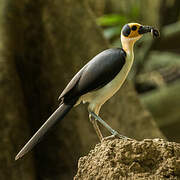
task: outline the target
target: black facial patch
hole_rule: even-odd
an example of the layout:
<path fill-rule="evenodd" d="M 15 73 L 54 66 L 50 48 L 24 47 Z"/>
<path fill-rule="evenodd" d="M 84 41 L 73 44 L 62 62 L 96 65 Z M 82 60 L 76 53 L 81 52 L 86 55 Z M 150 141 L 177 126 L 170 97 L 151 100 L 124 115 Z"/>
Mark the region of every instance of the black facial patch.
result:
<path fill-rule="evenodd" d="M 131 29 L 129 25 L 127 23 L 124 27 L 123 25 L 122 34 L 126 37 L 128 37 L 131 31 Z"/>
<path fill-rule="evenodd" d="M 136 25 L 133 25 L 131 29 L 134 31 L 138 28 L 137 27 Z"/>

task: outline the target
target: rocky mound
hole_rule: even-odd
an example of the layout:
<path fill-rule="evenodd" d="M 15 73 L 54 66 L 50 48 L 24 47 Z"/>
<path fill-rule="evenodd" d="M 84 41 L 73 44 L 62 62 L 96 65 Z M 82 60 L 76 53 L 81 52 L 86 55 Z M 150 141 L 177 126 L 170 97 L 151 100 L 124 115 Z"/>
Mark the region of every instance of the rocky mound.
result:
<path fill-rule="evenodd" d="M 160 139 L 146 139 L 142 141 L 138 141 L 134 140 L 130 141 L 116 139 L 112 140 L 105 140 L 101 143 L 96 146 L 88 155 L 79 159 L 78 167 L 78 171 L 73 180 L 105 179 L 109 180 L 128 179 L 173 179 L 180 179 L 180 144 L 173 142 L 168 142 L 164 140 Z"/>

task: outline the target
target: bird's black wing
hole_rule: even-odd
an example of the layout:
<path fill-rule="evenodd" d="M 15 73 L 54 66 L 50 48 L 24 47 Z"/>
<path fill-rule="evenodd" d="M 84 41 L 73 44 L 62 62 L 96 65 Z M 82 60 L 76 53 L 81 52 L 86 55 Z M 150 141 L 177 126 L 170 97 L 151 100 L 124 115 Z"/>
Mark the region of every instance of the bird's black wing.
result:
<path fill-rule="evenodd" d="M 114 78 L 120 71 L 125 63 L 126 56 L 126 52 L 122 49 L 118 48 L 114 48 L 112 49 L 108 49 L 102 52 L 97 55 L 82 68 L 74 77 L 66 87 L 60 96 L 59 99 L 63 98 L 67 98 L 68 99 L 80 97 L 81 95 L 86 94 L 86 93 L 100 88 L 104 86 Z"/>

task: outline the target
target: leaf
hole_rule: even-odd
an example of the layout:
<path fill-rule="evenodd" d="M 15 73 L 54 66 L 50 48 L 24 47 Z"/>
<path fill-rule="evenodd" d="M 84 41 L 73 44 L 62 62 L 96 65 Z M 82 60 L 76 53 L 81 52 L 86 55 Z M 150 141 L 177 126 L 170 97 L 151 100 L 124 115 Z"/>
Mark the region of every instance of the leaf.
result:
<path fill-rule="evenodd" d="M 101 26 L 112 26 L 121 24 L 122 25 L 126 23 L 127 23 L 128 19 L 124 16 L 116 14 L 111 14 L 109 15 L 105 15 L 97 19 L 97 24 Z"/>

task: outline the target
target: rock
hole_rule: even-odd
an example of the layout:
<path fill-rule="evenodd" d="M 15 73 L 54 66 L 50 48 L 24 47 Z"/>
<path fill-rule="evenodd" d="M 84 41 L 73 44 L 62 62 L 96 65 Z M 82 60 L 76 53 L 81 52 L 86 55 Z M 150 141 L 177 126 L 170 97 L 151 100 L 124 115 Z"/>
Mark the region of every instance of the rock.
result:
<path fill-rule="evenodd" d="M 112 140 L 105 140 L 95 146 L 97 147 L 90 151 L 88 155 L 80 158 L 78 164 L 78 171 L 73 180 L 83 180 L 106 179 L 111 180 L 126 179 L 160 179 L 171 179 L 175 180 L 180 178 L 180 144 L 173 142 L 168 142 L 164 140 L 160 139 L 144 139 L 143 141 L 139 141 L 133 140 L 129 141 L 120 139 L 116 139 Z"/>

